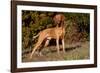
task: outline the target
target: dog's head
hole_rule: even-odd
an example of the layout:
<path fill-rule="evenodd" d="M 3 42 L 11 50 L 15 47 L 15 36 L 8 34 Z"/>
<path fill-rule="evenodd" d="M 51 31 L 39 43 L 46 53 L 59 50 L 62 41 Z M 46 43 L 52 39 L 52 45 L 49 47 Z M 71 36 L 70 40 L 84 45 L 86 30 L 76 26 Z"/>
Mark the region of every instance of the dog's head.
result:
<path fill-rule="evenodd" d="M 64 26 L 65 16 L 62 14 L 58 14 L 54 16 L 53 21 L 54 19 L 54 24 L 56 24 L 58 26 Z"/>

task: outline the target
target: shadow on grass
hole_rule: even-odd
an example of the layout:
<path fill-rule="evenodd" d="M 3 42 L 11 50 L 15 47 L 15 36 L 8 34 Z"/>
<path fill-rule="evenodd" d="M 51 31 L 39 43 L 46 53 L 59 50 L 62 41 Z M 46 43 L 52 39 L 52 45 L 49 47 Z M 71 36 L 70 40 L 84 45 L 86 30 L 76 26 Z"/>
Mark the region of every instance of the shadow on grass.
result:
<path fill-rule="evenodd" d="M 48 48 L 46 48 L 41 51 L 43 55 L 45 55 L 49 53 L 56 53 L 57 52 L 57 48 L 53 46 L 54 47 Z M 76 45 L 72 46 L 69 46 L 65 47 L 65 52 L 67 52 L 77 49 L 75 48 L 80 48 L 82 46 L 80 45 Z M 63 48 L 60 48 L 60 52 L 63 51 Z M 46 49 L 47 49 L 47 50 L 46 51 Z M 44 50 L 44 51 L 43 52 L 43 50 Z"/>

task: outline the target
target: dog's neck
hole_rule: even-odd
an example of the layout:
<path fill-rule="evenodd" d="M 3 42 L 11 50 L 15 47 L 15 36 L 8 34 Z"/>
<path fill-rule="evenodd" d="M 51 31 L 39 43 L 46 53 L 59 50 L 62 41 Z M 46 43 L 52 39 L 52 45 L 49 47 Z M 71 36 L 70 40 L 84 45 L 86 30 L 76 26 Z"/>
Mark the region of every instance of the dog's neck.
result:
<path fill-rule="evenodd" d="M 65 24 L 63 23 L 62 23 L 59 25 L 58 23 L 56 27 L 59 28 L 65 29 L 63 28 L 65 28 Z"/>

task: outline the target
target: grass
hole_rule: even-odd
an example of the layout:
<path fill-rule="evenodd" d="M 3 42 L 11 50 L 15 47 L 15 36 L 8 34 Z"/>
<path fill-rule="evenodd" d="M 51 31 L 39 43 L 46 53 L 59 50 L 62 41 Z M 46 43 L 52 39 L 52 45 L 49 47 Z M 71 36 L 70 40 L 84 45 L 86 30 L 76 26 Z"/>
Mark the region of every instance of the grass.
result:
<path fill-rule="evenodd" d="M 22 57 L 23 57 L 22 60 L 24 62 L 30 62 L 45 61 L 54 61 L 69 60 L 78 60 L 89 59 L 90 55 L 89 57 L 89 50 L 90 52 L 89 47 L 89 43 L 87 40 L 86 42 L 82 42 L 70 44 L 66 44 L 65 47 L 66 52 L 64 53 L 63 53 L 61 44 L 60 46 L 60 50 L 61 48 L 59 56 L 57 52 L 56 49 L 57 51 L 56 46 L 49 46 L 44 48 L 43 47 L 41 51 L 43 55 L 41 55 L 41 56 L 35 53 L 36 54 L 34 54 L 32 59 L 29 59 L 29 55 L 31 52 L 23 54 Z"/>

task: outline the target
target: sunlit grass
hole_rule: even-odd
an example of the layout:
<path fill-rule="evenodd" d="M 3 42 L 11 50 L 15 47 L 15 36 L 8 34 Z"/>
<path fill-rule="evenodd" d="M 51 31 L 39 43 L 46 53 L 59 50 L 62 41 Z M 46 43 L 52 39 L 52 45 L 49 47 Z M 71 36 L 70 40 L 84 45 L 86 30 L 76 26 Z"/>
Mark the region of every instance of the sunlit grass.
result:
<path fill-rule="evenodd" d="M 89 51 L 90 47 L 89 49 L 89 42 L 79 42 L 81 43 L 76 44 L 78 43 L 70 44 L 66 44 L 65 47 L 66 51 L 67 52 L 63 53 L 61 44 L 60 46 L 61 50 L 60 49 L 60 54 L 58 55 L 57 51 L 56 46 L 49 46 L 42 49 L 41 51 L 43 55 L 41 56 L 40 56 L 37 54 L 36 53 L 34 54 L 32 59 L 31 60 L 27 58 L 29 58 L 29 54 L 31 53 L 23 54 L 23 59 L 22 60 L 23 62 L 27 62 L 36 61 L 34 62 L 39 61 L 53 61 L 68 60 L 78 60 L 89 59 L 90 56 L 89 55 L 90 51 L 89 53 L 90 49 Z"/>

